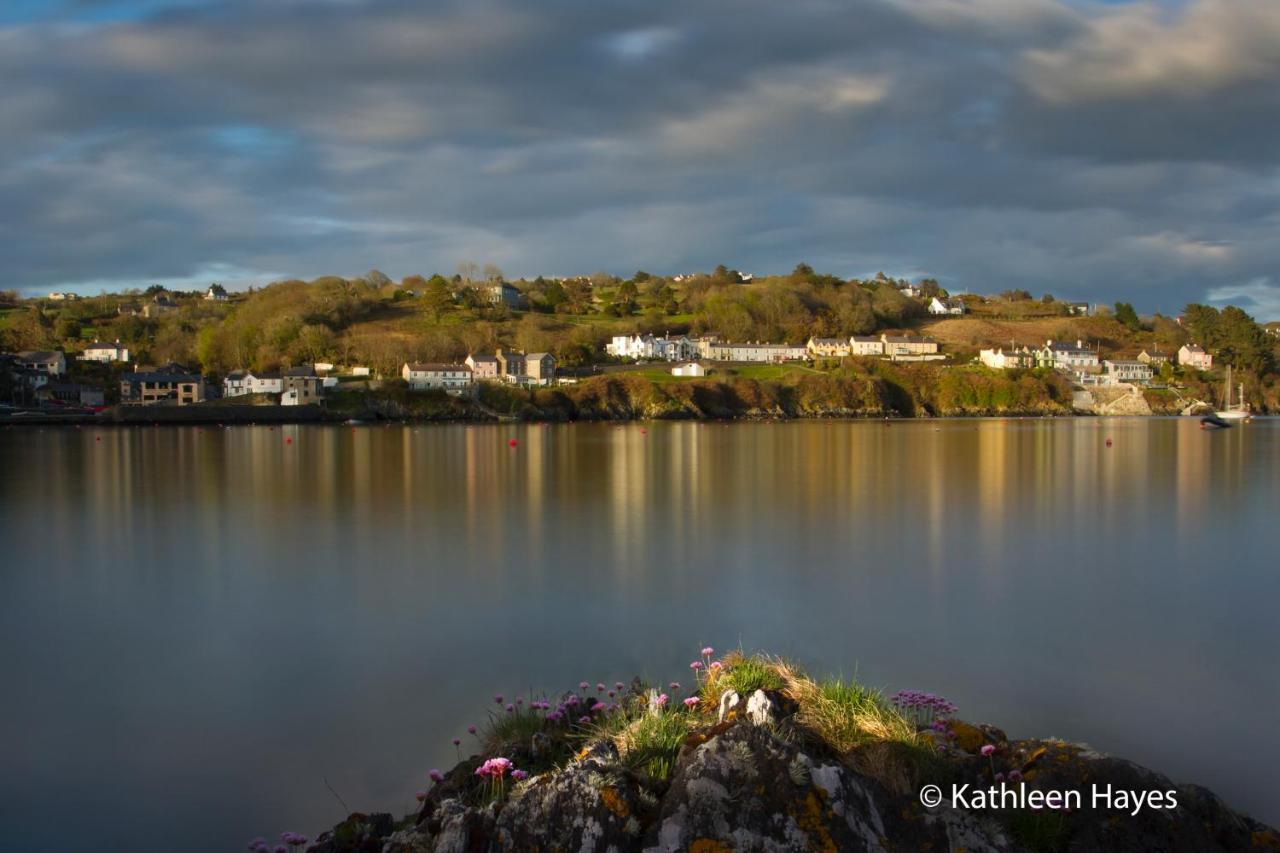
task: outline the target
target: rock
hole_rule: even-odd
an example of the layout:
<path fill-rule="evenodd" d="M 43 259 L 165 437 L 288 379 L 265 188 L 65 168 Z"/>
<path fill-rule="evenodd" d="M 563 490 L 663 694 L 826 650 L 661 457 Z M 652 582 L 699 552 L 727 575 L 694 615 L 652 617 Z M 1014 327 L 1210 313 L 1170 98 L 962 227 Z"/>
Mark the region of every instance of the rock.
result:
<path fill-rule="evenodd" d="M 394 823 L 392 816 L 386 813 L 367 814 L 361 813 L 353 813 L 347 819 L 330 830 L 321 834 L 307 849 L 308 853 L 363 853 L 363 851 L 383 851 L 383 840 L 393 833 Z"/>
<path fill-rule="evenodd" d="M 779 717 L 776 705 L 763 690 L 758 689 L 748 698 L 746 710 L 746 718 L 755 725 L 767 725 L 777 723 Z"/>
<path fill-rule="evenodd" d="M 540 775 L 517 787 L 497 814 L 492 841 L 487 849 L 504 851 L 549 850 L 594 851 L 634 849 L 646 808 L 642 800 L 636 780 L 619 764 L 617 751 L 610 742 L 589 752 L 584 758 L 558 773 Z"/>
<path fill-rule="evenodd" d="M 843 851 L 949 849 L 964 847 L 971 852 L 1015 850 L 1004 836 L 968 813 L 948 809 L 925 814 L 914 801 L 888 797 L 874 782 L 838 763 L 815 759 L 760 726 L 739 724 L 681 755 L 658 820 L 646 836 L 644 850 L 650 853 L 673 853 L 677 851 Z"/>
<path fill-rule="evenodd" d="M 718 716 L 718 722 L 724 722 L 731 714 L 736 712 L 740 703 L 740 696 L 736 691 L 730 690 L 726 690 L 720 697 Z"/>

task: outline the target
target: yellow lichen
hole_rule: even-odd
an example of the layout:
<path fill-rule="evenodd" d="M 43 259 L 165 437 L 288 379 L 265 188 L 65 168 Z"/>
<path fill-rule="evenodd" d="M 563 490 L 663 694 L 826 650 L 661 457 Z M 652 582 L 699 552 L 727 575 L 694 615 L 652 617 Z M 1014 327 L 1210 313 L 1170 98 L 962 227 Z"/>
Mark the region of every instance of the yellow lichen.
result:
<path fill-rule="evenodd" d="M 629 809 L 625 801 L 613 787 L 606 787 L 601 790 L 600 795 L 603 802 L 607 809 L 616 816 L 623 819 L 627 818 L 630 814 Z"/>
<path fill-rule="evenodd" d="M 696 839 L 691 844 L 689 848 L 690 853 L 733 853 L 733 848 L 724 842 L 712 839 Z"/>
<path fill-rule="evenodd" d="M 839 849 L 832 838 L 823 817 L 831 817 L 831 811 L 824 808 L 823 804 L 814 790 L 810 790 L 802 800 L 798 809 L 789 809 L 799 828 L 805 832 L 811 843 L 808 849 L 828 853 L 838 853 Z"/>

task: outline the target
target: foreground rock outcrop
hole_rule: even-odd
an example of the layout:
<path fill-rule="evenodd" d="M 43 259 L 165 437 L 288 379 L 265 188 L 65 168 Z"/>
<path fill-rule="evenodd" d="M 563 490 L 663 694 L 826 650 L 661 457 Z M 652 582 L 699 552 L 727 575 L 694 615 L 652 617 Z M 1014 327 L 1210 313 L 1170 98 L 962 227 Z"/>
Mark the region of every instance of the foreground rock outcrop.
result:
<path fill-rule="evenodd" d="M 666 695 L 636 683 L 607 704 L 587 691 L 566 693 L 552 711 L 550 702 L 534 703 L 533 713 L 548 720 L 545 732 L 512 715 L 486 745 L 508 753 L 498 774 L 477 756 L 438 776 L 417 814 L 396 821 L 389 815 L 353 815 L 306 848 L 317 853 L 478 853 L 482 851 L 786 851 L 1207 851 L 1280 850 L 1280 833 L 1231 809 L 1206 789 L 1173 781 L 1129 762 L 1056 740 L 1009 740 L 999 729 L 960 722 L 937 697 L 891 704 L 856 686 L 815 684 L 784 665 L 737 678 L 765 683 L 739 692 L 733 681 L 735 665 L 747 671 L 752 659 L 726 658 L 678 711 Z M 1034 804 L 1052 792 L 1079 792 L 1077 800 Z M 567 708 L 572 715 L 590 704 L 592 711 L 567 726 L 556 716 Z M 508 778 L 506 766 L 545 767 Z M 556 755 L 556 749 L 577 743 L 581 749 Z"/>

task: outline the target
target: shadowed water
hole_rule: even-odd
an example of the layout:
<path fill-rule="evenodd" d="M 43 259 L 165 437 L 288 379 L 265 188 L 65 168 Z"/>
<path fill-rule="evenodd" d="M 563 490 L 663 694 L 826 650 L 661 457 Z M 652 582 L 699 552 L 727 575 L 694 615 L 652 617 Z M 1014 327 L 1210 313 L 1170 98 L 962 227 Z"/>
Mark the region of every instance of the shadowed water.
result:
<path fill-rule="evenodd" d="M 935 690 L 959 704 L 962 717 L 999 723 L 1013 735 L 1052 735 L 1082 741 L 1215 789 L 1233 806 L 1280 823 L 1280 741 L 1276 734 L 1280 518 L 1280 423 L 1266 420 L 1226 432 L 1202 433 L 1193 420 L 1111 420 L 525 426 L 53 429 L 0 430 L 0 757 L 0 837 L 14 850 L 228 851 L 287 829 L 313 833 L 345 816 L 325 779 L 353 809 L 407 811 L 429 768 L 453 762 L 451 738 L 488 715 L 492 695 L 634 676 L 687 681 L 687 665 L 701 645 L 767 650 L 795 657 L 817 673 L 856 675 L 875 686 Z"/>

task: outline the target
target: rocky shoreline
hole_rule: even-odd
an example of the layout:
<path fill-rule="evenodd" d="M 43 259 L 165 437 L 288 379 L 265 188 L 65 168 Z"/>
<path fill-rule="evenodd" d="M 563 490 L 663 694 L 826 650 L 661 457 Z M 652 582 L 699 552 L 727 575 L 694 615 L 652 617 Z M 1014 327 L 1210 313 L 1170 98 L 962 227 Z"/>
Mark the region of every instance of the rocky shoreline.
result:
<path fill-rule="evenodd" d="M 621 851 L 722 853 L 728 851 L 952 850 L 981 851 L 1280 851 L 1280 832 L 1232 809 L 1206 788 L 1174 782 L 1152 770 L 1056 739 L 1011 739 L 995 727 L 963 722 L 946 699 L 910 691 L 887 699 L 855 683 L 814 680 L 784 661 L 735 653 L 716 659 L 708 648 L 693 666 L 696 684 L 681 694 L 679 684 L 582 684 L 553 698 L 495 699 L 497 710 L 484 732 L 472 732 L 480 749 L 447 772 L 430 771 L 430 787 L 417 793 L 422 809 L 408 816 L 356 813 L 310 842 L 290 832 L 292 846 L 317 853 L 471 853 L 481 851 Z M 251 851 L 279 849 L 255 839 Z"/>

